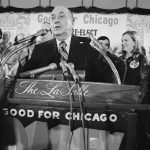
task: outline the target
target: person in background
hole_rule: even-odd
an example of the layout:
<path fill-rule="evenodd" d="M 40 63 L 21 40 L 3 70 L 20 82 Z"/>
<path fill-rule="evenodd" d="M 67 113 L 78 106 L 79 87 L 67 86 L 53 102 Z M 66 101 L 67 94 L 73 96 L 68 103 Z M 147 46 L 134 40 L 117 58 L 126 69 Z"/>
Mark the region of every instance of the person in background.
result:
<path fill-rule="evenodd" d="M 142 103 L 146 103 L 149 101 L 145 96 L 148 90 L 148 86 L 150 75 L 150 67 L 149 62 L 148 62 L 146 57 L 142 52 L 142 50 L 140 44 L 139 45 L 138 35 L 136 31 L 127 31 L 122 34 L 122 54 L 119 58 L 123 59 L 126 65 L 125 75 L 123 80 L 123 84 L 129 85 L 133 85 L 140 86 L 140 96 L 139 101 Z M 146 123 L 144 118 L 148 118 L 145 116 L 147 116 L 145 112 L 142 112 L 145 114 L 143 115 L 140 111 L 138 115 L 137 134 L 137 144 L 136 146 L 138 150 L 147 150 L 150 148 L 147 149 L 148 144 L 147 140 L 149 139 L 146 137 L 147 131 L 146 130 L 147 123 Z"/>
<path fill-rule="evenodd" d="M 98 41 L 102 44 L 103 44 L 104 47 L 111 53 L 112 53 L 112 50 L 110 46 L 110 39 L 106 36 L 101 36 L 97 38 Z"/>
<path fill-rule="evenodd" d="M 41 30 L 47 30 L 45 35 L 41 36 L 40 37 L 40 41 L 38 41 L 38 39 L 39 35 L 37 38 L 32 38 L 34 39 L 30 42 L 34 42 L 35 40 L 35 43 L 30 45 L 30 46 L 25 47 L 11 56 L 4 67 L 5 73 L 6 76 L 4 77 L 10 78 L 12 76 L 16 75 L 19 64 L 19 62 L 21 66 L 24 66 L 28 59 L 30 59 L 30 58 L 32 54 L 32 52 L 34 48 L 35 44 L 39 44 L 45 41 L 52 39 L 52 36 L 50 28 L 50 24 L 46 22 L 45 21 L 42 25 Z M 19 41 L 25 38 L 25 34 L 24 33 L 20 33 L 16 35 L 14 39 L 14 43 L 15 43 L 14 45 L 7 54 L 8 54 L 13 51 L 26 45 L 27 43 L 26 41 L 24 42 L 19 43 Z"/>
<path fill-rule="evenodd" d="M 141 87 L 140 89 L 141 97 L 140 101 L 142 102 L 144 95 L 146 90 L 149 73 L 149 63 L 145 55 L 143 54 L 142 49 L 139 43 L 138 39 L 138 35 L 136 31 L 127 31 L 123 33 L 122 38 L 122 55 L 119 57 L 122 58 L 126 63 L 126 75 L 125 73 L 123 84 L 132 85 L 136 85 Z"/>
<path fill-rule="evenodd" d="M 122 84 L 124 74 L 125 72 L 125 64 L 123 60 L 115 55 L 114 55 L 112 50 L 110 46 L 110 41 L 108 37 L 106 36 L 101 36 L 97 38 L 98 42 L 103 45 L 103 48 L 106 52 L 106 54 L 111 60 L 115 66 L 118 72 L 120 79 L 120 80 Z M 92 47 L 94 43 L 92 42 L 90 42 L 90 43 Z M 105 59 L 103 60 L 107 63 Z M 98 57 L 102 57 L 101 55 Z"/>
<path fill-rule="evenodd" d="M 2 40 L 0 44 L 0 53 L 4 56 L 8 53 L 10 49 L 9 48 L 11 45 L 10 39 L 11 37 L 11 33 L 8 31 L 4 31 L 6 32 L 3 32 L 2 36 Z"/>
<path fill-rule="evenodd" d="M 27 42 L 22 42 L 24 43 L 21 43 L 15 46 L 15 49 L 20 48 L 24 46 L 26 47 L 23 48 L 22 50 L 18 51 L 18 57 L 19 55 L 18 61 L 22 64 L 20 65 L 24 66 L 28 59 L 29 51 L 29 47 L 25 46 L 25 44 L 26 46 Z M 24 33 L 20 33 L 17 35 L 16 36 L 14 40 L 15 44 L 16 43 L 25 38 L 25 34 Z"/>
<path fill-rule="evenodd" d="M 6 78 L 10 78 L 11 76 L 15 76 L 17 72 L 19 66 L 19 62 L 22 66 L 26 63 L 26 61 L 25 57 L 28 56 L 28 51 L 26 46 L 25 48 L 24 48 L 21 50 L 15 53 L 9 58 L 4 67 L 5 72 L 5 76 Z M 20 48 L 26 43 L 21 43 L 19 44 L 18 42 L 25 37 L 24 33 L 19 33 L 19 34 L 15 36 L 14 41 L 14 43 L 18 43 L 17 44 L 13 46 L 9 52 L 6 54 L 8 55 L 12 52 L 18 49 L 19 48 Z"/>

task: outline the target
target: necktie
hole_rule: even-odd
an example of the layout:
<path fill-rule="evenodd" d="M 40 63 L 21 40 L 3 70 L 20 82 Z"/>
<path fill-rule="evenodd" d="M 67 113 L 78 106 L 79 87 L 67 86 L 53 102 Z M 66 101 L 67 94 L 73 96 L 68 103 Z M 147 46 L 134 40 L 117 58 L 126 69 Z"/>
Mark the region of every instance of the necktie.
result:
<path fill-rule="evenodd" d="M 63 42 L 60 42 L 59 47 L 59 51 L 61 55 L 61 60 L 63 60 L 67 62 L 68 58 L 68 54 L 66 50 L 66 47 L 67 45 L 65 41 L 61 41 Z"/>

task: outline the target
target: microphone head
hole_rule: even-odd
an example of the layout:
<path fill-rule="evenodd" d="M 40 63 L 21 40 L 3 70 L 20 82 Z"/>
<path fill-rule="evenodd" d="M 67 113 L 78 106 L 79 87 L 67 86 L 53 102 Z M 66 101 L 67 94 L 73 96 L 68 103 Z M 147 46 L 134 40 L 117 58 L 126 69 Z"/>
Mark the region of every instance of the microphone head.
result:
<path fill-rule="evenodd" d="M 53 70 L 57 69 L 57 64 L 55 63 L 51 63 L 50 66 L 51 70 Z"/>
<path fill-rule="evenodd" d="M 37 30 L 37 34 L 38 34 L 42 36 L 46 35 L 47 33 L 47 32 L 51 31 L 46 29 L 42 29 L 38 31 Z"/>
<path fill-rule="evenodd" d="M 69 67 L 74 68 L 74 64 L 72 63 L 68 63 L 68 65 Z"/>
<path fill-rule="evenodd" d="M 17 41 L 12 44 L 14 45 L 18 45 L 20 43 Z"/>
<path fill-rule="evenodd" d="M 79 83 L 79 79 L 78 75 L 77 75 L 75 70 L 74 69 L 74 64 L 72 63 L 68 63 L 68 67 L 71 74 L 73 78 L 76 83 Z"/>
<path fill-rule="evenodd" d="M 87 32 L 87 37 L 91 39 L 93 39 L 93 34 L 89 32 L 88 34 Z"/>
<path fill-rule="evenodd" d="M 59 67 L 67 66 L 67 63 L 65 61 L 61 60 L 59 64 L 61 66 Z"/>
<path fill-rule="evenodd" d="M 67 67 L 67 63 L 65 61 L 61 60 L 60 62 L 60 66 L 62 69 L 64 78 L 66 81 L 69 77 L 69 75 Z"/>

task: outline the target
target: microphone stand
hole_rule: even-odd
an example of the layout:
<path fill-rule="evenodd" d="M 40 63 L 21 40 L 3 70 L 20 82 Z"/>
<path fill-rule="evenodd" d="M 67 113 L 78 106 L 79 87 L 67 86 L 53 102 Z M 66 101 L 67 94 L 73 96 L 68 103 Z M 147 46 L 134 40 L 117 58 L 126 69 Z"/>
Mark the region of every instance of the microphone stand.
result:
<path fill-rule="evenodd" d="M 77 87 L 78 93 L 80 89 L 81 90 L 81 94 L 80 96 L 80 92 L 79 95 L 79 102 L 81 117 L 83 114 L 83 110 L 84 106 L 83 103 L 85 100 L 84 95 L 82 89 L 81 82 L 80 82 L 78 77 L 74 69 L 74 65 L 71 63 L 69 64 L 68 62 L 68 68 Z M 86 144 L 85 135 L 85 131 L 84 118 L 82 117 L 81 119 L 83 132 L 83 136 L 84 146 L 84 150 L 88 150 L 88 148 Z M 81 100 L 81 96 L 82 95 L 82 98 Z"/>
<path fill-rule="evenodd" d="M 79 98 L 80 112 L 82 116 L 83 113 L 84 106 L 83 102 L 85 102 L 85 98 L 82 90 L 81 82 L 78 80 L 75 81 L 75 82 L 77 86 L 78 91 L 81 90 L 81 96 L 79 93 Z M 83 131 L 83 135 L 84 147 L 85 150 L 89 150 L 88 149 L 87 145 L 89 144 L 86 144 L 86 142 L 85 137 L 86 139 L 85 134 L 85 127 L 84 122 L 84 118 L 85 117 L 81 118 Z"/>
<path fill-rule="evenodd" d="M 63 74 L 64 78 L 67 82 L 68 84 L 68 88 L 70 91 L 70 113 L 73 114 L 73 105 L 75 101 L 73 90 L 71 87 L 70 79 L 69 75 L 71 74 L 73 79 L 74 79 L 75 84 L 78 85 L 80 86 L 78 87 L 81 87 L 79 81 L 80 80 L 75 80 L 75 78 L 73 76 L 69 68 L 68 69 L 66 68 L 67 70 L 68 71 L 69 70 L 69 71 L 68 73 L 67 71 L 67 75 L 66 77 L 65 74 L 66 70 L 65 72 L 63 68 Z M 71 147 L 70 146 L 73 135 L 73 132 L 71 128 L 71 122 L 72 120 L 73 122 L 73 117 L 71 121 L 71 119 L 69 121 L 69 125 L 71 134 L 69 136 L 67 141 L 68 145 L 67 146 L 69 150 L 71 150 Z M 85 146 L 85 138 L 84 123 L 82 118 L 83 133 L 84 139 L 84 148 Z M 81 101 L 82 100 L 78 100 L 80 101 L 80 112 L 82 116 L 83 112 L 83 108 L 82 110 L 83 105 Z M 65 67 L 68 67 L 67 65 L 67 63 Z"/>
<path fill-rule="evenodd" d="M 17 45 L 23 43 L 27 41 L 34 41 L 35 38 L 39 36 L 43 36 L 50 30 L 43 29 L 38 31 L 37 32 L 37 33 L 27 36 L 27 37 L 20 40 L 14 43 L 13 45 Z"/>
<path fill-rule="evenodd" d="M 79 99 L 80 111 L 82 117 L 83 112 L 83 108 L 84 108 L 83 104 L 83 100 L 84 102 L 85 100 L 82 89 L 81 84 L 79 81 L 75 80 L 74 81 L 77 86 L 78 91 L 80 88 L 81 90 L 82 96 L 82 100 L 80 95 L 79 94 Z M 71 93 L 70 96 L 70 112 L 72 115 L 73 111 L 73 102 L 75 102 L 74 96 L 71 86 L 69 79 L 67 79 L 68 85 L 68 87 Z M 88 150 L 87 145 L 86 147 L 85 132 L 85 127 L 83 118 L 81 118 L 83 131 L 83 136 L 84 146 L 84 150 Z M 70 142 L 68 144 L 69 150 L 71 150 L 70 143 L 71 145 L 71 140 L 73 135 L 73 131 L 71 131 L 72 134 L 70 136 L 68 140 Z M 71 128 L 71 120 L 69 120 L 69 125 Z"/>
<path fill-rule="evenodd" d="M 3 58 L 0 65 L 0 70 L 3 70 L 4 65 L 6 64 L 8 60 L 11 56 L 24 48 L 29 46 L 37 42 L 35 41 L 31 42 L 30 42 L 18 48 L 7 55 L 5 55 L 7 56 Z"/>
<path fill-rule="evenodd" d="M 22 49 L 31 45 L 37 42 L 34 40 L 34 39 L 39 36 L 43 36 L 50 30 L 43 29 L 41 30 L 40 30 L 36 33 L 29 36 L 18 41 L 19 42 L 14 42 L 9 48 L 12 46 L 14 46 L 25 42 L 30 41 L 28 43 L 18 48 L 12 52 L 10 54 L 6 55 L 7 56 L 3 58 L 3 56 L 2 56 L 2 60 L 0 64 L 0 71 L 2 71 L 5 64 L 11 56 Z"/>
<path fill-rule="evenodd" d="M 71 94 L 69 95 L 70 97 L 70 113 L 73 114 L 73 105 L 75 101 L 73 92 L 71 86 L 70 80 L 68 79 L 67 78 L 68 88 L 70 90 Z M 73 132 L 71 128 L 71 118 L 69 121 L 70 132 L 71 132 L 70 136 L 69 136 L 67 141 L 69 141 L 68 144 L 69 150 L 71 150 L 71 146 L 70 148 L 72 138 L 73 136 Z M 73 122 L 73 119 L 72 120 Z"/>
<path fill-rule="evenodd" d="M 63 76 L 63 82 L 64 80 L 67 81 L 68 88 L 70 92 L 69 98 L 70 102 L 70 111 L 69 111 L 72 115 L 73 111 L 73 102 L 75 102 L 73 91 L 71 87 L 70 79 L 69 74 L 71 72 L 68 72 L 67 65 L 67 63 L 61 59 L 60 66 L 62 68 Z M 69 122 L 69 128 L 70 130 L 68 131 L 72 133 L 69 133 L 69 134 L 66 145 L 66 150 L 71 150 L 71 147 L 70 146 L 73 134 L 73 132 L 71 128 L 71 121 L 74 119 L 70 119 Z"/>
<path fill-rule="evenodd" d="M 5 52 L 13 46 L 14 46 L 14 44 L 10 44 L 10 46 L 5 49 L 4 50 L 2 54 L 2 58 L 5 54 Z"/>
<path fill-rule="evenodd" d="M 98 42 L 97 39 L 95 39 L 91 33 L 88 33 L 87 35 L 91 40 L 94 44 L 93 45 L 93 46 L 96 50 L 102 54 L 107 61 L 113 72 L 116 78 L 118 84 L 120 85 L 121 83 L 120 77 L 118 72 L 115 66 L 112 61 L 106 54 L 106 53 L 108 50 L 104 47 L 102 43 Z"/>
<path fill-rule="evenodd" d="M 27 41 L 31 41 L 29 42 L 34 41 L 35 38 L 39 36 L 43 36 L 50 30 L 44 29 L 37 31 L 37 33 L 27 36 L 27 37 L 20 40 L 16 42 L 15 42 L 12 44 L 7 48 L 6 48 L 2 54 L 2 56 L 5 54 L 6 50 L 7 50 L 13 46 L 23 43 Z"/>

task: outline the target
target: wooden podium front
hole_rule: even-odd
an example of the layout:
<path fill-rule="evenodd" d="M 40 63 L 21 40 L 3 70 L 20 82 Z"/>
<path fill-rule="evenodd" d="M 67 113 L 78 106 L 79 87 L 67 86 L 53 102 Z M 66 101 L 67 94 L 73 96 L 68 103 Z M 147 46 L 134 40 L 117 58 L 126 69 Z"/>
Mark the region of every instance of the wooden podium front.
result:
<path fill-rule="evenodd" d="M 47 149 L 56 150 L 64 150 L 68 149 L 75 150 L 115 150 L 119 149 L 124 133 L 126 134 L 126 150 L 133 150 L 135 143 L 136 125 L 137 115 L 135 111 L 137 109 L 147 109 L 148 106 L 142 106 L 138 104 L 139 91 L 139 87 L 133 86 L 110 84 L 87 82 L 81 82 L 80 86 L 77 86 L 74 82 L 33 79 L 18 79 L 8 82 L 9 84 L 5 85 L 4 91 L 2 93 L 1 100 L 3 104 L 2 108 L 4 116 L 9 117 L 13 117 L 15 121 L 17 137 L 18 142 L 16 146 L 21 145 L 22 149 L 37 150 L 49 150 Z"/>

